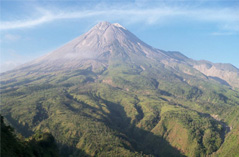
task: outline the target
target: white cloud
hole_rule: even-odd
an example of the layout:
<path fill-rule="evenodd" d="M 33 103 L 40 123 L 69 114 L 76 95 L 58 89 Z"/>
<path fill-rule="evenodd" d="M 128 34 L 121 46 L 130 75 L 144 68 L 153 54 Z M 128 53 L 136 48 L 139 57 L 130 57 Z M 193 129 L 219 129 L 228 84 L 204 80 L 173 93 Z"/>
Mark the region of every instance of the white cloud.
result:
<path fill-rule="evenodd" d="M 10 70 L 11 70 L 28 61 L 32 59 L 31 58 L 29 55 L 27 56 L 19 54 L 16 50 L 12 49 L 9 49 L 4 51 L 2 50 L 1 49 L 0 58 L 0 73 L 3 72 Z"/>
<path fill-rule="evenodd" d="M 0 27 L 1 30 L 24 28 L 32 27 L 36 26 L 57 20 L 64 19 L 74 19 L 95 18 L 105 20 L 115 20 L 124 21 L 130 23 L 140 22 L 144 22 L 148 24 L 153 24 L 164 21 L 167 21 L 174 18 L 178 19 L 181 18 L 185 20 L 206 22 L 213 23 L 217 24 L 219 28 L 226 30 L 239 31 L 239 30 L 234 28 L 239 28 L 239 11 L 234 8 L 212 8 L 208 9 L 200 8 L 180 7 L 163 5 L 144 9 L 140 7 L 130 6 L 114 7 L 104 7 L 106 6 L 98 7 L 93 9 L 77 10 L 72 11 L 60 9 L 59 10 L 53 9 L 46 10 L 41 8 L 36 8 L 36 11 L 42 15 L 36 18 L 22 19 L 15 21 L 2 21 Z"/>
<path fill-rule="evenodd" d="M 211 35 L 216 36 L 225 36 L 234 35 L 236 33 L 232 32 L 215 32 L 211 33 Z"/>
<path fill-rule="evenodd" d="M 235 24 L 235 25 L 224 24 L 226 25 L 223 25 L 223 28 L 229 30 L 231 30 L 239 32 L 239 25 Z M 239 16 L 239 15 L 238 14 L 238 16 Z"/>
<path fill-rule="evenodd" d="M 44 14 L 46 15 L 42 15 L 42 16 L 35 19 L 23 19 L 16 21 L 8 21 L 4 22 L 6 21 L 1 22 L 0 29 L 3 30 L 8 29 L 25 28 L 31 27 L 46 23 L 47 22 L 49 22 L 55 20 L 53 16 L 50 14 Z"/>
<path fill-rule="evenodd" d="M 11 61 L 6 61 L 0 64 L 0 73 L 11 70 L 17 67 L 22 64 L 21 62 Z"/>
<path fill-rule="evenodd" d="M 10 41 L 16 41 L 20 39 L 21 37 L 19 35 L 9 34 L 5 34 L 4 37 L 5 40 Z"/>

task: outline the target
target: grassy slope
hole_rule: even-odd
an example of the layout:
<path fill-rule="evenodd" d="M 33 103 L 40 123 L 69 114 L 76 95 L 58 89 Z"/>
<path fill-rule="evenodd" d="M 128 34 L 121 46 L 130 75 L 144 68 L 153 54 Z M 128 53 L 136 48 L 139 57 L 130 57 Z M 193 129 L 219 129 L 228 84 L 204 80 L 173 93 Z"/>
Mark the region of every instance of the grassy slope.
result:
<path fill-rule="evenodd" d="M 32 135 L 32 131 L 40 130 L 52 132 L 62 150 L 61 154 L 67 156 L 70 154 L 74 155 L 91 156 L 140 156 L 140 154 L 160 156 L 178 156 L 183 155 L 190 156 L 209 155 L 213 153 L 217 155 L 226 155 L 230 150 L 230 153 L 238 154 L 237 150 L 238 132 L 238 114 L 234 110 L 238 110 L 239 98 L 238 92 L 232 90 L 227 87 L 220 86 L 214 82 L 210 82 L 201 76 L 196 77 L 178 72 L 177 70 L 157 64 L 144 64 L 144 71 L 139 65 L 125 64 L 117 64 L 115 62 L 105 71 L 100 70 L 96 73 L 92 72 L 90 68 L 75 71 L 40 75 L 36 75 L 32 74 L 27 77 L 17 76 L 13 76 L 16 78 L 2 83 L 1 91 L 2 93 L 1 108 L 8 121 L 14 125 L 19 132 L 26 136 Z M 233 127 L 230 133 L 225 135 L 225 125 Z M 224 123 L 216 121 L 211 115 L 217 115 Z"/>

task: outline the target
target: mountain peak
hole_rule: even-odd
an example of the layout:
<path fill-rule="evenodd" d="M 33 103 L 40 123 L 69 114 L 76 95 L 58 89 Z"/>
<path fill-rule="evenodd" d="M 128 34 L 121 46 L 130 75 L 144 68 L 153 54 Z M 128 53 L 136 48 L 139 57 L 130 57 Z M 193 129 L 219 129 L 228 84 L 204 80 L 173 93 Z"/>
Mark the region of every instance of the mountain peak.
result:
<path fill-rule="evenodd" d="M 126 30 L 127 29 L 118 23 L 113 23 L 112 25 L 116 26 L 117 27 L 122 28 Z"/>
<path fill-rule="evenodd" d="M 97 23 L 94 27 L 84 34 L 64 45 L 58 49 L 35 61 L 34 64 L 40 64 L 43 66 L 47 65 L 53 67 L 76 67 L 82 66 L 83 62 L 93 60 L 98 63 L 108 64 L 112 58 L 119 60 L 134 62 L 134 60 L 139 60 L 139 58 L 145 59 L 146 58 L 153 60 L 159 60 L 169 57 L 159 50 L 153 48 L 142 41 L 124 27 L 118 23 L 114 23 L 112 24 L 106 21 Z"/>
<path fill-rule="evenodd" d="M 97 29 L 104 30 L 106 29 L 112 24 L 106 21 L 101 21 L 103 22 L 98 22 L 100 23 L 96 24 L 94 28 L 99 28 Z"/>
<path fill-rule="evenodd" d="M 94 26 L 96 27 L 93 27 L 94 29 L 105 30 L 109 27 L 112 26 L 116 28 L 121 28 L 125 30 L 128 30 L 120 24 L 119 23 L 115 23 L 111 24 L 112 23 L 105 21 L 101 21 L 103 22 L 99 22 L 99 23 Z"/>

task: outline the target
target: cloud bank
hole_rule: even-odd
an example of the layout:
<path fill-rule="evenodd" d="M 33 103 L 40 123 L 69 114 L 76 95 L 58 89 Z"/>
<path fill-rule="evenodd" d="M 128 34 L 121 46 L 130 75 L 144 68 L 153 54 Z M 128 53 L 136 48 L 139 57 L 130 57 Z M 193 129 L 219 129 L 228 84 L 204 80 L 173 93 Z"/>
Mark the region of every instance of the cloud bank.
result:
<path fill-rule="evenodd" d="M 181 7 L 167 6 L 158 6 L 144 9 L 140 7 L 138 8 L 133 6 L 129 7 L 123 7 L 119 8 L 111 7 L 99 7 L 92 9 L 75 9 L 74 11 L 70 10 L 54 9 L 50 9 L 48 10 L 40 8 L 35 8 L 35 12 L 39 12 L 40 16 L 34 17 L 29 16 L 28 19 L 21 19 L 14 21 L 1 21 L 0 29 L 5 30 L 34 27 L 59 20 L 68 19 L 89 19 L 93 18 L 105 20 L 116 20 L 123 21 L 127 23 L 132 23 L 143 22 L 150 25 L 166 21 L 178 19 L 182 19 L 192 21 L 196 21 L 216 24 L 220 29 L 230 31 L 234 31 L 239 32 L 239 9 L 231 8 L 208 8 L 210 9 L 200 8 Z"/>

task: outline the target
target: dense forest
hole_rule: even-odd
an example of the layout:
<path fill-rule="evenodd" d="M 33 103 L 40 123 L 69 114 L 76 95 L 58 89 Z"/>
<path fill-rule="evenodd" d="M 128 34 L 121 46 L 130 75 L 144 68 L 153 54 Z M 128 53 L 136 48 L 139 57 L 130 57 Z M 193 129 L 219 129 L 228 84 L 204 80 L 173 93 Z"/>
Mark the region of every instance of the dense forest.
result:
<path fill-rule="evenodd" d="M 1 116 L 1 157 L 57 157 L 59 156 L 59 152 L 53 136 L 49 133 L 41 133 L 39 132 L 30 137 L 26 139 L 19 134 L 16 134 L 13 127 L 10 126 L 5 124 L 3 116 Z"/>

